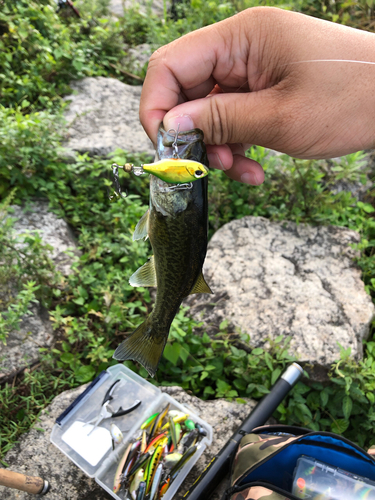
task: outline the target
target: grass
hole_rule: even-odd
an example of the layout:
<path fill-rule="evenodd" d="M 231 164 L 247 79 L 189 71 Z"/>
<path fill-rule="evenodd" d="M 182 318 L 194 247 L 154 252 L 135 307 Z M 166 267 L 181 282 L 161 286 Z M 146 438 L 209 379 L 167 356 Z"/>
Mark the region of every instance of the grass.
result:
<path fill-rule="evenodd" d="M 161 21 L 149 13 L 146 17 L 132 8 L 123 19 L 112 19 L 101 2 L 79 4 L 83 19 L 57 17 L 51 1 L 1 1 L 0 16 L 0 100 L 0 262 L 5 263 L 0 269 L 0 285 L 5 288 L 10 281 L 16 284 L 0 297 L 0 340 L 5 341 L 9 331 L 17 327 L 24 312 L 34 300 L 47 306 L 56 332 L 56 340 L 51 350 L 41 349 L 41 362 L 0 387 L 0 459 L 37 420 L 39 414 L 59 392 L 89 381 L 102 370 L 115 363 L 111 356 L 119 342 L 141 322 L 153 305 L 147 289 L 132 289 L 127 279 L 149 256 L 149 244 L 131 241 L 132 231 L 148 204 L 148 180 L 123 177 L 130 196 L 110 204 L 107 195 L 109 163 L 129 160 L 137 164 L 148 159 L 145 155 L 132 155 L 117 150 L 111 160 L 81 155 L 74 164 L 66 164 L 61 158 L 63 96 L 69 93 L 69 81 L 87 76 L 112 76 L 128 83 L 137 83 L 121 71 L 127 47 L 150 41 L 156 47 L 201 26 L 220 20 L 252 4 L 243 2 L 194 1 L 181 4 L 174 21 L 168 16 Z M 315 224 L 333 224 L 354 229 L 361 234 L 359 265 L 362 270 L 366 289 L 375 301 L 375 190 L 368 191 L 363 201 L 356 200 L 349 191 L 335 192 L 337 181 L 365 183 L 365 172 L 357 167 L 365 160 L 361 152 L 334 163 L 293 160 L 286 156 L 271 157 L 264 148 L 255 147 L 248 153 L 266 169 L 266 182 L 261 186 L 253 188 L 229 180 L 220 172 L 211 172 L 209 186 L 209 236 L 226 222 L 248 215 Z M 157 377 L 151 383 L 172 385 L 177 384 L 203 398 L 226 397 L 242 401 L 244 397 L 259 398 L 268 391 L 286 365 L 294 359 L 288 352 L 289 339 L 277 338 L 268 352 L 258 349 L 243 350 L 240 342 L 248 342 L 247 335 L 230 331 L 224 321 L 216 338 L 196 334 L 199 323 L 191 319 L 186 308 L 181 309 L 174 322 Z M 330 384 L 300 383 L 274 414 L 282 422 L 339 432 L 366 447 L 375 442 L 373 406 L 375 383 L 375 345 L 372 332 L 361 363 L 353 363 L 348 350 L 342 349 L 341 358 L 332 367 Z M 50 259 L 50 251 L 37 236 L 29 238 L 22 255 L 11 235 L 11 219 L 4 218 L 11 203 L 21 204 L 37 198 L 48 199 L 51 209 L 70 224 L 77 237 L 81 255 L 71 276 L 65 279 L 55 270 Z M 305 11 L 319 8 L 318 3 L 276 4 Z M 319 11 L 321 17 L 331 18 L 339 3 Z M 146 370 L 128 361 L 128 366 L 147 378 Z M 358 6 L 348 10 L 351 24 L 357 18 Z M 136 76 L 144 76 L 143 69 Z"/>

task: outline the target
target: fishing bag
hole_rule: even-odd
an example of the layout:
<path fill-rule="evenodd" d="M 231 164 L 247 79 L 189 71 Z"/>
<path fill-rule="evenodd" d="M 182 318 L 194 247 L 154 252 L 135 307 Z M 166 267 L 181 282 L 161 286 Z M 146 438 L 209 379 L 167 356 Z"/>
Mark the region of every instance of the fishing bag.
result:
<path fill-rule="evenodd" d="M 231 486 L 225 493 L 224 500 L 299 500 L 303 498 L 329 498 L 325 496 L 305 495 L 296 496 L 292 493 L 294 472 L 299 458 L 308 456 L 332 466 L 332 470 L 336 468 L 348 471 L 349 475 L 357 475 L 375 482 L 375 446 L 366 452 L 355 444 L 343 437 L 329 432 L 316 432 L 306 429 L 288 426 L 275 425 L 273 426 L 263 426 L 256 429 L 242 438 L 232 465 Z M 367 496 L 355 496 L 355 498 L 365 498 L 369 500 L 375 498 L 372 492 L 367 492 Z"/>

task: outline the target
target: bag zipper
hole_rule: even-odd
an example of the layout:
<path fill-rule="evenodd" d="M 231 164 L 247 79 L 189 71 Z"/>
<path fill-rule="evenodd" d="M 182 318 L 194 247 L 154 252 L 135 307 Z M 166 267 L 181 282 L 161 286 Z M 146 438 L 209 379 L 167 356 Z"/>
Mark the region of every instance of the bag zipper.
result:
<path fill-rule="evenodd" d="M 244 485 L 236 485 L 226 490 L 224 500 L 228 500 L 235 493 L 240 492 L 247 489 L 258 486 L 266 488 L 281 495 L 286 497 L 290 500 L 302 500 L 291 493 L 284 490 L 272 484 L 264 482 L 258 481 L 254 481 L 256 482 L 247 483 Z"/>

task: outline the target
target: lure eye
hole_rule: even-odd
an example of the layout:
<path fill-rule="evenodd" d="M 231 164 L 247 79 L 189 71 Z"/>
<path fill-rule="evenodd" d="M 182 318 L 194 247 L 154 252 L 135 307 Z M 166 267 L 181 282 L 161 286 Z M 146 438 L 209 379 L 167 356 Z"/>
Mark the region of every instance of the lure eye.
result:
<path fill-rule="evenodd" d="M 203 172 L 199 170 L 198 170 L 194 172 L 194 176 L 197 178 L 198 178 L 203 175 Z"/>

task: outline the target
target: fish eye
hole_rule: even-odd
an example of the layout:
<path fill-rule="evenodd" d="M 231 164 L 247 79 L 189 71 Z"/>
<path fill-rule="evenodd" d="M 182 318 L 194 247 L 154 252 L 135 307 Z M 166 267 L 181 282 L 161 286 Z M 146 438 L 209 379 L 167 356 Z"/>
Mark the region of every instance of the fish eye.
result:
<path fill-rule="evenodd" d="M 203 172 L 199 170 L 198 170 L 194 172 L 195 177 L 198 178 L 203 175 Z"/>

